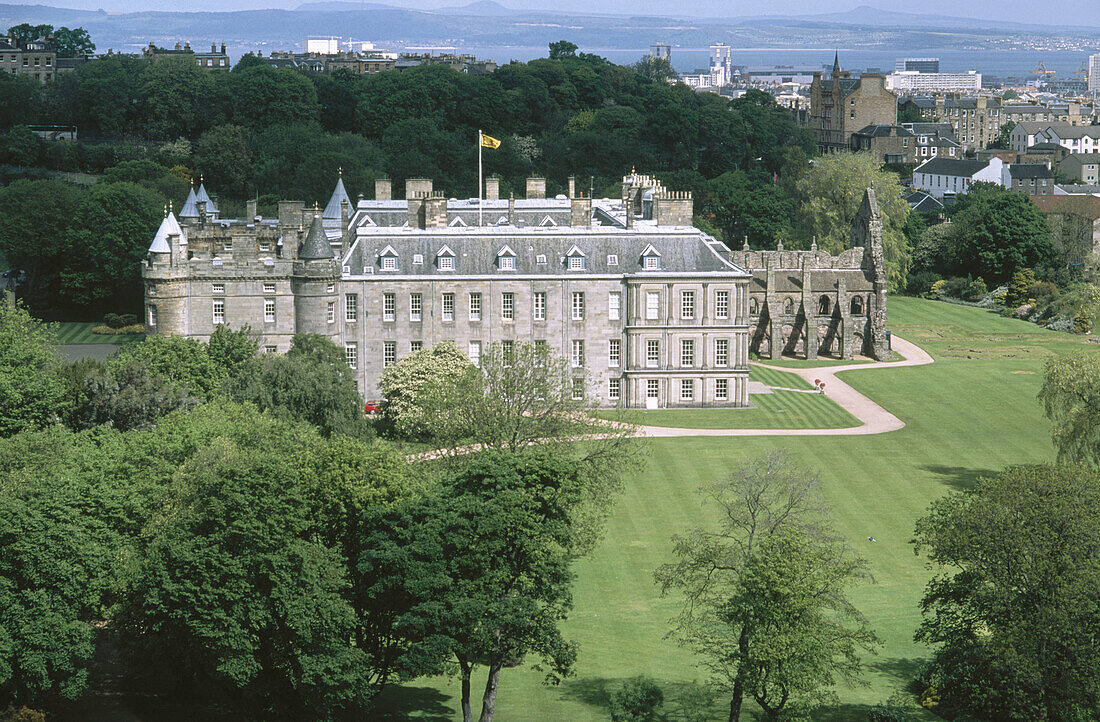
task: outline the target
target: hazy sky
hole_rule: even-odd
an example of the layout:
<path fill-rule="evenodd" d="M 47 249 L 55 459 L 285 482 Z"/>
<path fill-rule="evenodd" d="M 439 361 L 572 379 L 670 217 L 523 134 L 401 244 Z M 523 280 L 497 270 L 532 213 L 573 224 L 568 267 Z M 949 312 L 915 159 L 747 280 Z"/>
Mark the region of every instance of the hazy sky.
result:
<path fill-rule="evenodd" d="M 1100 0 L 1048 0 L 1042 3 L 1026 0 L 879 0 L 695 0 L 688 3 L 670 3 L 666 0 L 602 0 L 598 4 L 587 0 L 496 0 L 502 5 L 513 8 L 657 15 L 690 15 L 702 17 L 731 17 L 753 15 L 811 14 L 847 11 L 862 5 L 900 12 L 994 19 L 1035 24 L 1100 26 Z M 193 0 L 184 4 L 174 0 L 7 0 L 13 3 L 40 4 L 93 10 L 99 8 L 114 12 L 145 10 L 201 11 L 270 8 L 290 9 L 310 0 Z M 396 6 L 421 9 L 467 5 L 471 0 L 365 0 Z"/>

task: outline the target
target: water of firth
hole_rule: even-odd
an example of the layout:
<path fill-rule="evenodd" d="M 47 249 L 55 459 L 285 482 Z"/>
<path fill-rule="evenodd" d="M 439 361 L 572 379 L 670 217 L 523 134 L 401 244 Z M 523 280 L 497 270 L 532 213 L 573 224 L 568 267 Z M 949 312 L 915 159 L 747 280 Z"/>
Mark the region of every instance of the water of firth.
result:
<path fill-rule="evenodd" d="M 1074 78 L 1073 73 L 1081 68 L 1088 56 L 1087 51 L 1029 51 L 915 49 L 849 49 L 839 48 L 841 67 L 856 70 L 876 69 L 891 73 L 898 57 L 939 57 L 941 72 L 964 72 L 971 69 L 990 76 L 1023 78 L 1030 75 L 1041 60 L 1049 70 L 1056 70 L 1058 78 Z M 787 65 L 799 68 L 833 66 L 834 48 L 748 49 L 732 48 L 732 61 L 737 66 L 764 66 Z M 458 50 L 505 64 L 511 60 L 526 61 L 547 55 L 547 48 L 523 47 L 495 47 L 463 46 Z M 672 48 L 672 65 L 678 72 L 689 73 L 708 66 L 709 50 L 705 48 Z M 619 64 L 631 64 L 647 53 L 649 49 L 581 48 L 585 52 L 595 53 Z"/>

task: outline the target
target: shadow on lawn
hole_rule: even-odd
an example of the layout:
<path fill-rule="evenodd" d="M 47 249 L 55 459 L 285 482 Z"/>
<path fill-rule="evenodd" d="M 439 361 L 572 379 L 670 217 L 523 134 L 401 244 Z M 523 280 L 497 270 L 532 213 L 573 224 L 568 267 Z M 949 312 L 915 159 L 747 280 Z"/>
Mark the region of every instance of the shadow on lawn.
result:
<path fill-rule="evenodd" d="M 957 466 L 935 465 L 925 465 L 918 468 L 932 473 L 940 477 L 942 481 L 957 491 L 965 491 L 971 489 L 980 478 L 989 478 L 1001 473 L 996 470 L 988 469 L 974 469 Z"/>
<path fill-rule="evenodd" d="M 685 693 L 695 684 L 680 681 L 672 682 L 655 679 L 664 694 L 664 702 L 660 712 L 653 718 L 653 722 L 681 722 L 687 719 L 698 719 L 701 711 L 707 714 L 707 719 L 725 719 L 728 715 L 729 700 L 720 692 L 715 693 L 712 705 L 700 701 L 686 702 Z M 604 678 L 590 677 L 582 679 L 570 680 L 561 685 L 562 697 L 570 698 L 600 710 L 606 715 L 610 713 L 610 696 L 622 687 L 627 678 Z M 704 708 L 699 708 L 698 704 L 705 704 Z"/>
<path fill-rule="evenodd" d="M 457 717 L 461 716 L 458 710 L 459 700 L 454 699 L 454 709 L 448 705 L 452 698 L 436 689 L 429 687 L 399 686 L 394 685 L 384 689 L 374 701 L 374 705 L 369 719 L 390 722 L 397 722 L 411 719 L 424 720 L 430 722 L 451 722 Z M 480 695 L 475 693 L 474 705 L 479 713 L 481 704 Z"/>

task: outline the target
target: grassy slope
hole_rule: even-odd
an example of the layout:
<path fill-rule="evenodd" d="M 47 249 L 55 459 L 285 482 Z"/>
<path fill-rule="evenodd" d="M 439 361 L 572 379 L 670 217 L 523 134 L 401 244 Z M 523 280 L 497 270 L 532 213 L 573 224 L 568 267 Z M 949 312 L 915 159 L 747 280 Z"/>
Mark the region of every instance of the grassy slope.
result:
<path fill-rule="evenodd" d="M 754 394 L 749 397 L 755 408 L 749 409 L 669 409 L 633 411 L 599 414 L 605 417 L 645 425 L 698 429 L 720 429 L 729 428 L 752 429 L 808 429 L 845 428 L 859 425 L 859 421 L 829 398 L 815 393 L 781 390 L 768 394 Z"/>
<path fill-rule="evenodd" d="M 63 322 L 58 325 L 58 338 L 60 344 L 123 344 L 135 342 L 144 338 L 144 334 L 126 335 L 96 334 L 91 331 L 93 327 L 101 324 L 81 322 Z"/>
<path fill-rule="evenodd" d="M 1000 318 L 982 310 L 913 299 L 891 298 L 891 329 L 932 353 L 938 361 L 931 366 L 847 372 L 843 378 L 908 422 L 904 430 L 879 436 L 820 438 L 688 438 L 653 441 L 646 471 L 628 481 L 600 550 L 579 565 L 574 610 L 565 630 L 582 645 L 575 678 L 558 688 L 543 687 L 539 673 L 522 668 L 504 672 L 498 704 L 499 720 L 606 721 L 606 695 L 625 677 L 644 673 L 660 680 L 673 698 L 678 684 L 706 676 L 680 648 L 662 638 L 677 607 L 674 599 L 661 599 L 651 580 L 654 567 L 670 559 L 669 536 L 705 521 L 695 489 L 746 456 L 781 447 L 821 476 L 840 531 L 870 560 L 876 582 L 852 594 L 885 643 L 881 653 L 868 661 L 867 688 L 839 689 L 842 706 L 821 719 L 862 720 L 866 706 L 882 700 L 908 680 L 927 652 L 911 640 L 920 616 L 916 606 L 929 573 L 908 544 L 915 522 L 931 500 L 1011 464 L 1051 460 L 1047 426 L 1035 397 L 1042 379 L 1042 362 L 1053 354 L 1092 348 L 1082 338 L 1042 330 L 1032 324 Z M 392 718 L 455 719 L 458 687 L 456 680 L 422 680 L 388 697 Z"/>

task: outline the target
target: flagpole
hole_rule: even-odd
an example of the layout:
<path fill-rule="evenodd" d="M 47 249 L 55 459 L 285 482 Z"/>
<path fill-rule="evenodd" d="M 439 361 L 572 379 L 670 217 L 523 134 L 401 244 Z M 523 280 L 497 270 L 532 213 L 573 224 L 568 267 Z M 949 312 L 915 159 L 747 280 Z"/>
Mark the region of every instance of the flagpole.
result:
<path fill-rule="evenodd" d="M 478 193 L 479 221 L 479 227 L 483 226 L 483 214 L 482 210 L 483 204 L 482 196 L 483 194 L 483 184 L 482 175 L 483 171 L 482 164 L 482 132 L 479 128 L 477 141 L 478 153 Z"/>

